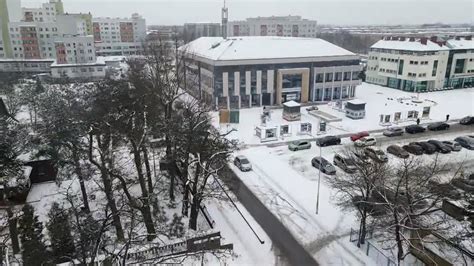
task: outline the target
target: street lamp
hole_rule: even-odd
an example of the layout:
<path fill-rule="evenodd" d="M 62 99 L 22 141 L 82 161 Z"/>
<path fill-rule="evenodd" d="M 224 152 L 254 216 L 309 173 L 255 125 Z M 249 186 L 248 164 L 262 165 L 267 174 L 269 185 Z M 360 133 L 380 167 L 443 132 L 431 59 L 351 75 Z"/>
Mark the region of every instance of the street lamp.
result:
<path fill-rule="evenodd" d="M 318 181 L 317 192 L 316 209 L 316 214 L 318 214 L 319 208 L 319 200 L 320 184 L 321 174 L 322 156 L 322 148 L 320 143 L 319 146 L 320 157 L 319 168 Z"/>

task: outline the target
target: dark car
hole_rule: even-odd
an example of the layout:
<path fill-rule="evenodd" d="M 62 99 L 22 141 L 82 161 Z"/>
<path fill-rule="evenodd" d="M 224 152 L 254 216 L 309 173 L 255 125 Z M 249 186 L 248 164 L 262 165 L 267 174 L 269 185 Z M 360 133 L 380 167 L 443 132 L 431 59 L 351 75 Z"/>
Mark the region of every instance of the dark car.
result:
<path fill-rule="evenodd" d="M 440 141 L 436 140 L 430 140 L 427 142 L 435 146 L 438 152 L 440 152 L 444 154 L 452 152 L 451 151 L 451 150 L 448 146 L 444 144 Z"/>
<path fill-rule="evenodd" d="M 325 158 L 321 157 L 314 157 L 311 161 L 312 166 L 316 168 L 316 169 L 320 169 L 323 173 L 330 175 L 332 175 L 336 174 L 336 170 L 334 166 L 328 161 Z"/>
<path fill-rule="evenodd" d="M 391 145 L 387 147 L 387 152 L 396 156 L 400 158 L 407 158 L 409 157 L 409 153 L 399 146 L 397 145 Z"/>
<path fill-rule="evenodd" d="M 436 123 L 429 124 L 427 128 L 431 131 L 436 131 L 445 130 L 449 129 L 450 125 L 444 122 L 436 122 Z"/>
<path fill-rule="evenodd" d="M 465 117 L 460 120 L 460 124 L 465 125 L 470 125 L 474 124 L 474 116 L 467 116 Z"/>
<path fill-rule="evenodd" d="M 357 169 L 357 168 L 353 159 L 344 157 L 338 154 L 335 154 L 333 160 L 334 165 L 337 166 L 343 170 L 348 173 L 354 173 Z"/>
<path fill-rule="evenodd" d="M 461 136 L 463 137 L 458 137 L 453 140 L 455 141 L 461 145 L 463 147 L 470 150 L 474 150 L 474 139 L 466 136 Z"/>
<path fill-rule="evenodd" d="M 333 136 L 328 136 L 324 137 L 316 139 L 316 143 L 317 145 L 322 147 L 326 146 L 337 145 L 341 144 L 341 140 L 339 137 Z"/>
<path fill-rule="evenodd" d="M 433 145 L 427 142 L 413 142 L 415 143 L 410 143 L 410 145 L 413 144 L 418 145 L 422 147 L 424 153 L 430 155 L 430 154 L 434 154 L 437 150 L 436 146 Z"/>
<path fill-rule="evenodd" d="M 375 148 L 369 147 L 368 147 L 364 149 L 364 153 L 369 157 L 375 161 L 383 163 L 388 162 L 388 158 L 385 153 L 381 150 Z"/>
<path fill-rule="evenodd" d="M 426 130 L 425 128 L 419 125 L 410 125 L 405 127 L 405 131 L 410 134 L 422 133 L 423 132 Z"/>
<path fill-rule="evenodd" d="M 422 155 L 424 152 L 423 148 L 421 146 L 414 144 L 410 144 L 408 145 L 404 145 L 403 148 L 406 151 L 412 154 L 417 155 Z"/>

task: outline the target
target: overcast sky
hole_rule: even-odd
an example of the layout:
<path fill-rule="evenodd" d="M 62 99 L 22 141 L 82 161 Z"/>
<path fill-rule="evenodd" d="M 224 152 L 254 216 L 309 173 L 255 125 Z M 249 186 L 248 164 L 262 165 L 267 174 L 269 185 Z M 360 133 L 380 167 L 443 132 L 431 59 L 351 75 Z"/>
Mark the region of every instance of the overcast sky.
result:
<path fill-rule="evenodd" d="M 473 23 L 474 10 L 473 1 L 468 0 L 338 0 L 226 0 L 229 8 L 229 20 L 241 20 L 249 17 L 279 15 L 299 15 L 304 18 L 317 20 L 319 24 L 352 24 L 356 25 L 367 24 L 415 24 L 440 22 L 445 23 Z M 220 22 L 220 10 L 223 4 L 223 0 L 63 0 L 66 12 L 91 12 L 94 16 L 127 17 L 136 12 L 144 16 L 148 24 L 178 25 L 187 22 Z M 22 6 L 37 6 L 48 0 L 22 0 Z"/>

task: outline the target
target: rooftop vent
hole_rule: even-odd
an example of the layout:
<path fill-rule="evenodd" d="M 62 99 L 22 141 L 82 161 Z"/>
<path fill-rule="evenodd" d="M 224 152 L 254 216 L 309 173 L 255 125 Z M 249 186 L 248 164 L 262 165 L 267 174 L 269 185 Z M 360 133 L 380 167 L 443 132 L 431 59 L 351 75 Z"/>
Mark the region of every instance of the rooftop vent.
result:
<path fill-rule="evenodd" d="M 422 37 L 420 40 L 421 44 L 426 45 L 427 45 L 427 38 L 426 37 Z"/>
<path fill-rule="evenodd" d="M 409 40 L 411 42 L 415 42 L 415 38 L 414 37 L 410 37 Z"/>
<path fill-rule="evenodd" d="M 399 41 L 400 40 L 401 41 L 405 41 L 406 39 L 406 37 L 400 37 Z"/>
<path fill-rule="evenodd" d="M 437 42 L 437 36 L 433 36 L 429 39 L 433 42 Z"/>
<path fill-rule="evenodd" d="M 472 40 L 472 36 L 470 35 L 468 36 L 467 37 L 466 35 L 465 40 Z"/>
<path fill-rule="evenodd" d="M 459 36 L 457 36 L 456 35 L 455 40 L 460 40 L 462 38 Z"/>

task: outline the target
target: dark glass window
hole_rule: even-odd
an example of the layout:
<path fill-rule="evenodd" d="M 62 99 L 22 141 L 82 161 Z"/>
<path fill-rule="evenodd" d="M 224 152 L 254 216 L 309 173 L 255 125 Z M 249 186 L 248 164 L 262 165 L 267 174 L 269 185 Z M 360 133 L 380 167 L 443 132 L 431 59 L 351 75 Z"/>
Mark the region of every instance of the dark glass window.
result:
<path fill-rule="evenodd" d="M 333 73 L 326 73 L 325 82 L 329 82 L 333 81 Z"/>
<path fill-rule="evenodd" d="M 458 59 L 457 58 L 455 67 L 455 71 L 456 75 L 458 73 L 463 73 L 464 71 L 465 59 Z"/>
<path fill-rule="evenodd" d="M 436 76 L 437 69 L 438 65 L 438 60 L 435 60 L 433 64 L 432 76 L 434 76 L 432 77 Z"/>
<path fill-rule="evenodd" d="M 401 59 L 399 60 L 398 73 L 400 75 L 404 74 L 403 73 L 403 67 L 404 61 L 405 60 Z"/>
<path fill-rule="evenodd" d="M 317 74 L 316 77 L 316 83 L 322 83 L 323 81 L 324 75 L 320 73 L 321 74 Z"/>

